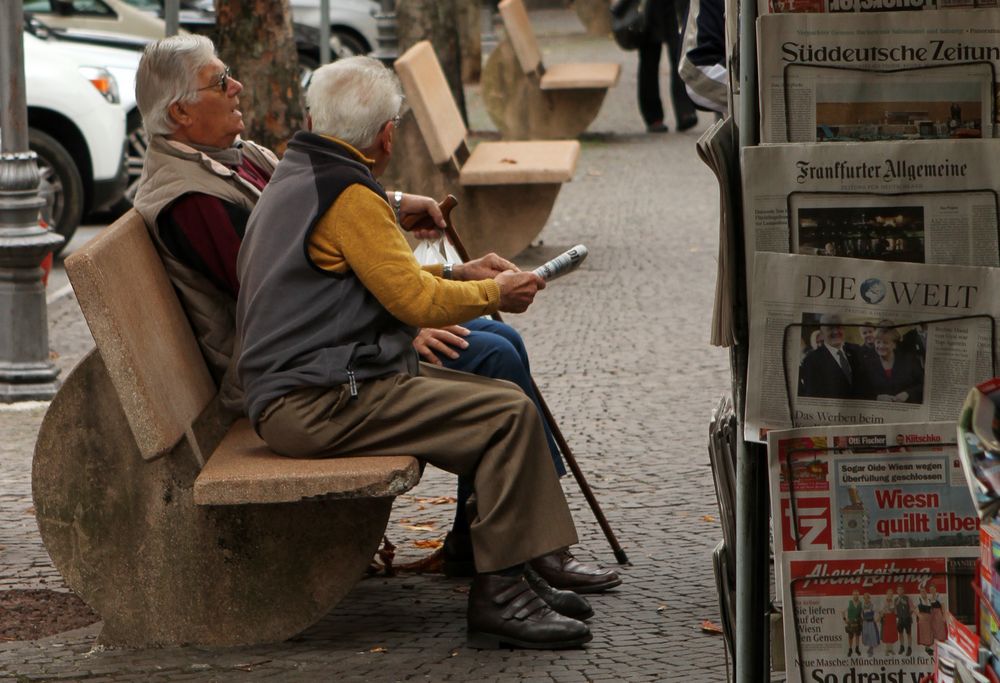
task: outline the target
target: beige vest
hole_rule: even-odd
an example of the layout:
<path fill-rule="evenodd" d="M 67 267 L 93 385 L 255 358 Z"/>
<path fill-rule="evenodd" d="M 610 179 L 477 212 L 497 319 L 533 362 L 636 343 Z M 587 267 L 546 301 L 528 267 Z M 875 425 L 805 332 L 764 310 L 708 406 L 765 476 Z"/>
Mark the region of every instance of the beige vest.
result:
<path fill-rule="evenodd" d="M 142 216 L 156 245 L 167 272 L 180 297 L 209 368 L 220 387 L 221 400 L 228 408 L 243 411 L 243 393 L 235 372 L 235 302 L 228 293 L 222 292 L 207 278 L 173 256 L 160 237 L 157 222 L 160 212 L 184 194 L 195 192 L 210 195 L 252 211 L 261 192 L 231 169 L 187 145 L 155 135 L 150 143 L 133 205 Z M 272 173 L 278 162 L 276 156 L 265 148 L 245 140 L 243 150 L 247 158 L 261 169 Z"/>

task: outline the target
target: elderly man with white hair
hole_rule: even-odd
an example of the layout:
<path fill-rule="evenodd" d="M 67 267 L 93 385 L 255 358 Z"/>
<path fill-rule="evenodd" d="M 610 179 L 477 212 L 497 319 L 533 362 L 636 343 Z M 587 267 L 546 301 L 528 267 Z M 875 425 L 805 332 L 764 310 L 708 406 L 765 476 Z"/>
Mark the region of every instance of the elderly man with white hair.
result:
<path fill-rule="evenodd" d="M 549 455 L 541 419 L 531 400 L 514 385 L 418 362 L 412 343 L 418 327 L 439 327 L 499 311 L 525 311 L 545 282 L 493 253 L 455 268 L 447 280 L 440 269 L 421 269 L 399 231 L 389 199 L 376 179 L 387 167 L 403 98 L 396 77 L 377 60 L 358 56 L 317 69 L 307 96 L 310 132 L 297 132 L 253 211 L 239 256 L 237 322 L 240 353 L 238 367 L 251 423 L 274 451 L 293 457 L 344 457 L 366 454 L 412 454 L 449 472 L 473 476 L 476 500 L 470 527 L 477 571 L 468 601 L 469 643 L 478 647 L 514 646 L 540 648 L 576 647 L 592 639 L 587 624 L 554 611 L 525 580 L 526 563 L 559 552 L 578 541 L 573 522 Z"/>

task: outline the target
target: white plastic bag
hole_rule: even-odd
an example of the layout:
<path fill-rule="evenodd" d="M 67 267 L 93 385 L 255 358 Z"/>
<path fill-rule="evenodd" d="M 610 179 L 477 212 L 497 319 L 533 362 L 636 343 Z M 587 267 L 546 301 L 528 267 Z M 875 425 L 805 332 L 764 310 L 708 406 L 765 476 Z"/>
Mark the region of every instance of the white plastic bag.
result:
<path fill-rule="evenodd" d="M 454 247 L 446 237 L 443 236 L 437 239 L 428 239 L 420 240 L 417 246 L 414 250 L 414 255 L 420 265 L 453 264 L 459 264 L 463 262 Z"/>

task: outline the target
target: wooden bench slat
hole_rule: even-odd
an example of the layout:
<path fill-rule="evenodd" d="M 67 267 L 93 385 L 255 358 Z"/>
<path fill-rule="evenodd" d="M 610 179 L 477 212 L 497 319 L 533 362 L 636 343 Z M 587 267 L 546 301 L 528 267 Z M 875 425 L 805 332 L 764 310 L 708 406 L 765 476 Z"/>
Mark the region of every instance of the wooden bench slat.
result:
<path fill-rule="evenodd" d="M 467 130 L 430 41 L 421 41 L 414 45 L 395 61 L 394 66 L 434 163 L 439 165 L 448 162 L 465 139 Z"/>
<path fill-rule="evenodd" d="M 519 62 L 525 74 L 537 71 L 542 61 L 542 56 L 525 7 L 520 0 L 504 0 L 498 4 L 498 8 L 503 20 L 507 33 Z"/>
<path fill-rule="evenodd" d="M 617 84 L 621 70 L 621 65 L 614 63 L 568 63 L 553 65 L 547 68 L 540 81 L 541 90 L 596 89 L 607 89 Z"/>
<path fill-rule="evenodd" d="M 419 462 L 413 456 L 379 456 L 303 459 L 283 457 L 271 451 L 253 430 L 248 420 L 243 419 L 235 423 L 206 464 L 194 483 L 194 500 L 197 505 L 230 505 L 295 502 L 314 498 L 337 499 L 393 497 L 410 489 L 420 480 Z"/>
<path fill-rule="evenodd" d="M 577 140 L 560 141 L 485 142 L 478 145 L 460 171 L 460 183 L 465 186 L 474 185 L 497 185 L 563 183 L 572 179 L 580 153 L 580 145 Z"/>

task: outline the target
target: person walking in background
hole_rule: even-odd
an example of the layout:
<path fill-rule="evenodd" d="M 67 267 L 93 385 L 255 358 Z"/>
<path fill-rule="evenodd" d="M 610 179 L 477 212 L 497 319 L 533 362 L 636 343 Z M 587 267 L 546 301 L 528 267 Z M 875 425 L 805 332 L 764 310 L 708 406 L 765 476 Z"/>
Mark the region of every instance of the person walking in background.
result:
<path fill-rule="evenodd" d="M 670 129 L 664 122 L 664 112 L 660 96 L 659 77 L 659 67 L 663 44 L 666 43 L 671 70 L 671 99 L 678 132 L 693 128 L 698 122 L 696 109 L 678 72 L 681 55 L 681 42 L 680 27 L 683 23 L 687 12 L 687 0 L 648 0 L 646 7 L 646 31 L 643 42 L 639 48 L 638 99 L 641 115 L 650 133 L 665 133 Z"/>

